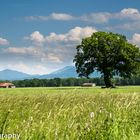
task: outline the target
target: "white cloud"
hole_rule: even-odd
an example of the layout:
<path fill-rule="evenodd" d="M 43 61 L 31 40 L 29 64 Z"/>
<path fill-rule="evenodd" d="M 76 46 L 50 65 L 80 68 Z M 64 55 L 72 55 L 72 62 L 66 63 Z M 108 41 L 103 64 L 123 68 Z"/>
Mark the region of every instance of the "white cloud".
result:
<path fill-rule="evenodd" d="M 135 44 L 140 47 L 140 34 L 136 33 L 135 33 L 132 38 L 131 42 Z"/>
<path fill-rule="evenodd" d="M 73 20 L 74 18 L 74 17 L 68 14 L 62 13 L 53 13 L 50 15 L 50 19 L 57 20 Z"/>
<path fill-rule="evenodd" d="M 125 8 L 120 11 L 115 13 L 107 12 L 101 12 L 93 13 L 77 16 L 73 16 L 69 14 L 63 13 L 53 13 L 47 16 L 29 16 L 25 17 L 26 19 L 31 21 L 34 20 L 40 20 L 44 21 L 53 20 L 60 20 L 64 21 L 73 20 L 77 20 L 86 22 L 90 22 L 98 24 L 107 23 L 108 23 L 108 21 L 112 19 L 117 20 L 127 20 L 125 19 L 140 21 L 140 13 L 138 9 L 132 8 Z"/>
<path fill-rule="evenodd" d="M 122 9 L 119 13 L 116 13 L 112 14 L 111 18 L 109 19 L 122 20 L 118 22 L 120 23 L 116 22 L 116 24 L 115 25 L 111 25 L 107 27 L 104 27 L 108 30 L 121 30 L 119 29 L 123 30 L 132 31 L 136 31 L 140 29 L 140 13 L 138 9 L 130 8 L 126 8 Z"/>
<path fill-rule="evenodd" d="M 110 17 L 111 19 L 111 13 L 105 12 L 101 12 L 103 13 L 92 13 L 88 15 L 81 16 L 80 19 L 83 21 L 91 22 L 96 23 L 107 23 L 109 19 Z"/>
<path fill-rule="evenodd" d="M 9 53 L 17 56 L 20 56 L 21 59 L 22 55 L 25 59 L 27 58 L 28 60 L 28 58 L 32 59 L 27 61 L 34 61 L 36 60 L 41 62 L 42 63 L 48 62 L 48 61 L 52 63 L 62 63 L 62 62 L 58 56 L 56 55 L 58 54 L 54 54 L 46 49 L 47 48 L 41 48 L 37 46 L 34 46 L 30 47 L 10 47 L 4 50 L 5 53 Z"/>
<path fill-rule="evenodd" d="M 39 31 L 36 31 L 34 32 L 30 35 L 30 39 L 33 41 L 38 42 L 43 42 L 44 40 L 44 38 L 42 34 L 41 35 Z"/>
<path fill-rule="evenodd" d="M 94 28 L 92 27 L 88 27 L 89 26 L 82 28 L 80 27 L 76 27 L 72 29 L 67 33 L 66 34 L 62 34 L 50 33 L 50 35 L 45 37 L 45 41 L 50 43 L 51 42 L 53 43 L 54 42 L 73 43 L 73 42 L 78 43 L 79 43 L 79 40 L 80 42 L 82 38 L 90 36 L 92 33 L 96 32 L 98 31 Z"/>
<path fill-rule="evenodd" d="M 75 43 L 79 43 L 83 37 L 84 38 L 89 36 L 93 33 L 98 31 L 95 28 L 87 26 L 88 27 L 76 27 L 68 31 L 68 33 L 62 34 L 57 34 L 53 32 L 51 33 L 47 36 L 45 36 L 38 31 L 36 31 L 32 33 L 31 34 L 29 37 L 24 37 L 24 38 L 29 40 L 33 42 L 34 44 L 38 42 L 39 43 L 43 43 L 47 45 L 52 45 L 52 43 L 55 44 L 59 45 L 59 43 L 64 43 L 62 44 L 69 45 L 71 42 L 71 44 Z"/>
<path fill-rule="evenodd" d="M 76 20 L 87 22 L 100 23 L 104 23 L 108 22 L 109 18 L 111 17 L 111 13 L 106 12 L 103 12 L 99 13 L 92 13 L 85 15 L 77 16 L 73 16 L 69 14 L 63 13 L 53 13 L 47 16 L 28 16 L 24 18 L 28 21 L 35 21 L 40 20 L 42 21 L 55 20 L 63 21 Z"/>
<path fill-rule="evenodd" d="M 45 41 L 49 43 L 50 42 L 63 41 L 65 39 L 65 35 L 63 34 L 58 34 L 57 36 L 57 34 L 53 32 L 51 33 L 50 34 L 50 35 L 45 37 Z"/>
<path fill-rule="evenodd" d="M 125 23 L 115 25 L 111 25 L 104 28 L 110 31 L 116 31 L 121 30 L 122 31 L 123 30 L 128 31 L 132 31 L 136 32 L 136 31 L 140 30 L 140 21 L 132 21 L 134 22 L 130 21 Z"/>
<path fill-rule="evenodd" d="M 28 37 L 24 37 L 24 39 L 30 40 L 34 42 L 35 43 L 40 44 L 38 43 L 43 43 L 44 41 L 44 37 L 39 31 L 35 31 Z"/>
<path fill-rule="evenodd" d="M 33 48 L 19 47 L 9 47 L 3 51 L 16 54 L 22 54 L 33 53 Z"/>
<path fill-rule="evenodd" d="M 34 20 L 40 20 L 44 21 L 53 20 L 59 20 L 66 21 L 75 19 L 75 17 L 69 14 L 63 13 L 53 13 L 47 16 L 29 16 L 25 17 L 25 19 L 30 21 L 31 19 L 31 21 Z"/>
<path fill-rule="evenodd" d="M 92 33 L 96 32 L 98 31 L 94 28 L 90 27 L 80 28 L 82 27 L 75 27 L 75 28 L 70 30 L 68 33 L 67 35 L 66 33 L 66 38 L 71 41 L 81 41 L 82 38 L 90 36 Z"/>
<path fill-rule="evenodd" d="M 48 59 L 52 61 L 53 62 L 58 63 L 62 63 L 62 62 L 59 57 L 58 57 L 54 54 L 53 53 L 49 53 L 48 55 Z"/>
<path fill-rule="evenodd" d="M 9 41 L 6 39 L 0 37 L 0 45 L 9 45 Z"/>
<path fill-rule="evenodd" d="M 124 15 L 128 15 L 139 14 L 139 13 L 138 9 L 130 8 L 125 8 L 123 9 L 122 9 L 120 13 Z"/>
<path fill-rule="evenodd" d="M 115 13 L 104 12 L 94 13 L 92 13 L 88 15 L 82 17 L 84 18 L 81 18 L 82 20 L 89 21 L 96 23 L 106 23 L 110 20 L 112 19 L 117 20 L 124 20 L 128 19 L 129 20 L 140 21 L 140 13 L 138 9 L 130 8 L 125 8 L 120 11 Z"/>
<path fill-rule="evenodd" d="M 122 19 L 126 19 L 132 20 L 136 21 L 134 20 L 139 21 L 140 19 L 140 13 L 138 9 L 130 8 L 125 8 L 123 9 L 121 11 L 116 17 L 116 18 L 120 19 L 118 18 Z"/>
<path fill-rule="evenodd" d="M 48 72 L 48 68 L 47 68 L 43 65 L 39 64 L 33 65 L 32 66 L 28 64 L 21 62 L 14 64 L 8 64 L 6 67 L 6 68 L 20 71 L 25 73 L 32 74 L 47 74 Z"/>

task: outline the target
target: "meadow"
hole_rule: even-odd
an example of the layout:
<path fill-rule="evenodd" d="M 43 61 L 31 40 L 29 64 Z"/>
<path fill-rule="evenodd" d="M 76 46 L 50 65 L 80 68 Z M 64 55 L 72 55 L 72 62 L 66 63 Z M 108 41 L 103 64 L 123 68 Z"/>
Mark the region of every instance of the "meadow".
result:
<path fill-rule="evenodd" d="M 20 134 L 20 140 L 140 140 L 140 86 L 128 86 L 124 87 L 118 87 L 115 89 L 101 89 L 100 87 L 86 88 L 75 87 L 43 88 L 26 88 L 4 89 L 0 89 L 0 134 Z"/>

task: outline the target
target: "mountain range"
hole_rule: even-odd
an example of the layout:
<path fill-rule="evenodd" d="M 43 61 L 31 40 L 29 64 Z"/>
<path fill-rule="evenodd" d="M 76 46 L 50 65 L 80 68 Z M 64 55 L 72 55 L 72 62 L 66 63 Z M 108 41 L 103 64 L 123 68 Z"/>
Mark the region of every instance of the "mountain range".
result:
<path fill-rule="evenodd" d="M 16 80 L 31 79 L 35 78 L 42 79 L 46 79 L 57 78 L 55 77 L 60 78 L 67 78 L 74 77 L 74 78 L 78 77 L 78 74 L 76 72 L 76 68 L 73 66 L 67 66 L 63 68 L 53 72 L 49 74 L 39 75 L 32 75 L 17 71 L 13 70 L 7 69 L 0 71 L 0 80 Z M 100 73 L 96 71 L 90 76 L 93 77 L 100 77 Z"/>

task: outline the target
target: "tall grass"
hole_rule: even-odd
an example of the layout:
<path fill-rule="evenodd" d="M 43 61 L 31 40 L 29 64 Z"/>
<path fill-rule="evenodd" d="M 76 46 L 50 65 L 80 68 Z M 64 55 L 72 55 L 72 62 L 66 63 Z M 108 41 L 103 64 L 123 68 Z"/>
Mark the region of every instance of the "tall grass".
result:
<path fill-rule="evenodd" d="M 20 134 L 20 139 L 23 140 L 139 140 L 140 138 L 140 87 L 121 87 L 123 88 L 114 89 L 86 88 L 40 88 L 18 89 L 0 89 L 0 127 L 1 133 L 10 134 L 15 133 Z"/>

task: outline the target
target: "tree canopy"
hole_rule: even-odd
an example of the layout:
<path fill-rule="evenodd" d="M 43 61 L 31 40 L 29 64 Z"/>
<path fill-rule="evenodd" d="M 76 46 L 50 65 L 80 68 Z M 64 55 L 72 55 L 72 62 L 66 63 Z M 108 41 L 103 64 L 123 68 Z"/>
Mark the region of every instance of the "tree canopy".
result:
<path fill-rule="evenodd" d="M 77 53 L 75 56 L 74 60 L 77 71 L 79 74 L 79 76 L 83 76 L 87 77 L 96 70 L 101 72 L 101 73 L 104 78 L 105 83 L 106 87 L 112 87 L 111 79 L 116 75 L 122 77 L 126 77 L 130 78 L 131 76 L 136 74 L 138 69 L 140 66 L 140 50 L 136 45 L 129 43 L 124 35 L 112 33 L 113 32 L 95 32 L 89 37 L 83 39 L 80 45 L 77 46 Z"/>

